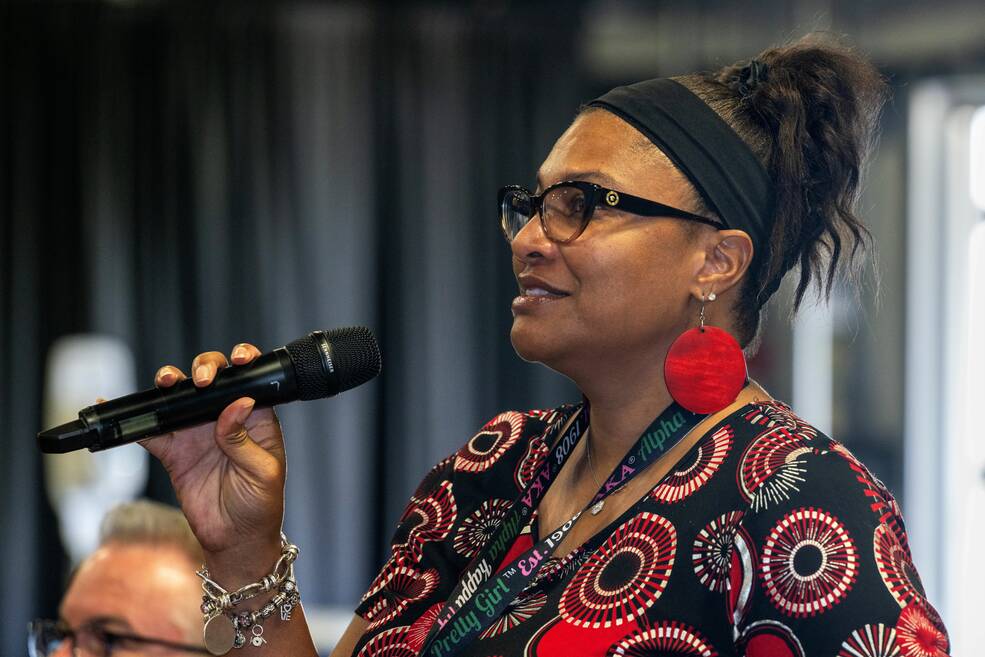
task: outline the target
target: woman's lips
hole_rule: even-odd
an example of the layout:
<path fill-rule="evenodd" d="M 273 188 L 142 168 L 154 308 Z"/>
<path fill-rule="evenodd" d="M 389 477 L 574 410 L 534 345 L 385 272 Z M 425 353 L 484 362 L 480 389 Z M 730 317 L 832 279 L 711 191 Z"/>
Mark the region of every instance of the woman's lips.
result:
<path fill-rule="evenodd" d="M 514 299 L 512 303 L 512 310 L 515 312 L 520 312 L 544 306 L 565 298 L 570 295 L 563 293 L 554 292 L 543 288 L 536 287 L 532 287 L 528 289 L 521 290 L 521 294 Z"/>

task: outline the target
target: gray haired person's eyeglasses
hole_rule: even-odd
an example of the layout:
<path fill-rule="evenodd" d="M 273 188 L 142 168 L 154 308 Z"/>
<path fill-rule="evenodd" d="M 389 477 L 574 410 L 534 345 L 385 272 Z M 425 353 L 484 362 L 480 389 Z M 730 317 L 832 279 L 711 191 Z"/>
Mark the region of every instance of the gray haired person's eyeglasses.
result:
<path fill-rule="evenodd" d="M 194 654 L 211 654 L 203 647 L 107 630 L 99 623 L 92 623 L 73 629 L 61 621 L 38 619 L 28 624 L 28 657 L 49 657 L 55 654 L 67 641 L 71 648 L 70 654 L 74 657 L 113 657 L 115 649 L 133 649 L 141 645 L 153 645 Z"/>
<path fill-rule="evenodd" d="M 523 227 L 537 214 L 546 237 L 554 242 L 565 243 L 573 241 L 584 231 L 598 206 L 622 210 L 636 215 L 673 217 L 704 223 L 719 229 L 727 227 L 720 221 L 698 215 L 660 203 L 584 181 L 562 181 L 550 186 L 538 195 L 516 184 L 499 189 L 498 202 L 501 228 L 508 242 L 512 242 Z"/>

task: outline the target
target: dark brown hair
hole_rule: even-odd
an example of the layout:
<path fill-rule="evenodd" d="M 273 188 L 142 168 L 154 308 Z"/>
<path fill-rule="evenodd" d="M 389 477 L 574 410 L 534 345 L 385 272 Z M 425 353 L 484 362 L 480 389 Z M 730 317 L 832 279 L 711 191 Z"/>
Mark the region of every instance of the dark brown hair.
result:
<path fill-rule="evenodd" d="M 796 289 L 794 310 L 798 310 L 811 283 L 828 299 L 837 274 L 856 282 L 860 271 L 860 257 L 869 248 L 872 237 L 855 213 L 865 161 L 876 140 L 878 115 L 887 95 L 887 85 L 874 65 L 838 38 L 825 33 L 812 33 L 793 43 L 766 50 L 753 59 L 764 64 L 750 80 L 751 60 L 727 66 L 717 71 L 673 78 L 704 100 L 745 141 L 767 169 L 775 185 L 775 217 L 770 241 L 771 255 L 744 277 L 735 309 L 735 328 L 740 344 L 746 347 L 756 339 L 765 303 L 787 271 L 799 264 L 800 278 Z"/>

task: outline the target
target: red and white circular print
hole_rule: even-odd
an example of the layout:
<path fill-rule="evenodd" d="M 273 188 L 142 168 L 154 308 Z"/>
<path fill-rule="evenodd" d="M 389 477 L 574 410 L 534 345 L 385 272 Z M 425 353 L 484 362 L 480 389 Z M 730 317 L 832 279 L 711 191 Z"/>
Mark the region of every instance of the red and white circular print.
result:
<path fill-rule="evenodd" d="M 880 623 L 866 625 L 852 633 L 843 643 L 837 657 L 901 657 L 901 652 L 896 640 L 896 631 L 894 627 L 884 625 Z"/>
<path fill-rule="evenodd" d="M 505 499 L 491 499 L 483 501 L 479 508 L 474 511 L 465 518 L 456 533 L 453 542 L 453 546 L 456 552 L 467 558 L 471 558 L 475 556 L 494 534 L 511 508 L 512 502 Z"/>
<path fill-rule="evenodd" d="M 359 652 L 357 657 L 417 657 L 418 651 L 408 642 L 408 626 L 401 626 L 383 631 L 372 638 Z"/>
<path fill-rule="evenodd" d="M 702 585 L 717 593 L 725 593 L 728 583 L 733 545 L 737 528 L 745 512 L 733 511 L 715 518 L 699 532 L 692 546 L 692 564 L 695 574 Z"/>
<path fill-rule="evenodd" d="M 858 553 L 854 542 L 842 524 L 834 516 L 823 510 L 807 506 L 789 513 L 771 529 L 762 549 L 760 576 L 767 594 L 775 606 L 783 613 L 795 617 L 812 616 L 826 611 L 843 600 L 854 584 L 858 575 Z"/>
<path fill-rule="evenodd" d="M 529 441 L 524 455 L 517 464 L 514 476 L 518 490 L 525 490 L 535 475 L 537 470 L 543 462 L 549 451 L 549 447 L 541 437 L 535 437 Z"/>
<path fill-rule="evenodd" d="M 385 624 L 397 616 L 412 603 L 426 598 L 437 589 L 439 579 L 437 571 L 433 569 L 422 571 L 412 568 L 400 566 L 384 571 L 378 579 L 376 590 L 372 593 L 383 592 L 364 616 L 370 624 L 368 629 L 375 629 Z"/>
<path fill-rule="evenodd" d="M 734 432 L 731 426 L 725 425 L 695 448 L 695 457 L 686 464 L 667 475 L 661 483 L 652 490 L 651 497 L 656 501 L 666 503 L 676 503 L 691 495 L 707 483 L 725 460 L 733 446 Z"/>
<path fill-rule="evenodd" d="M 922 592 L 915 584 L 914 580 L 919 581 L 917 573 L 907 550 L 900 540 L 897 531 L 893 526 L 884 523 L 877 526 L 874 532 L 873 539 L 875 561 L 880 577 L 895 600 L 903 607 L 924 600 Z"/>
<path fill-rule="evenodd" d="M 523 429 L 526 418 L 522 413 L 514 412 L 507 412 L 499 415 L 485 425 L 456 455 L 454 469 L 461 472 L 481 472 L 488 469 L 511 447 L 517 442 Z"/>
<path fill-rule="evenodd" d="M 660 596 L 666 587 L 674 565 L 678 534 L 670 522 L 657 514 L 642 512 L 622 525 L 588 558 L 565 588 L 559 603 L 560 614 L 564 621 L 578 626 L 593 628 L 617 626 L 640 617 Z"/>
<path fill-rule="evenodd" d="M 424 543 L 444 540 L 448 536 L 457 516 L 457 505 L 453 494 L 451 482 L 445 481 L 436 487 L 427 497 L 420 499 L 413 497 L 403 515 L 392 545 L 394 553 L 401 562 L 416 561 L 420 559 Z"/>
<path fill-rule="evenodd" d="M 793 439 L 786 431 L 776 430 L 762 435 L 749 444 L 742 456 L 737 475 L 740 492 L 755 513 L 765 509 L 779 502 L 789 500 L 792 494 L 796 493 L 805 480 L 806 468 L 802 461 L 802 457 L 811 452 L 810 448 Z"/>
<path fill-rule="evenodd" d="M 419 651 L 423 646 L 433 625 L 437 620 L 445 603 L 435 603 L 430 607 L 418 618 L 417 618 L 407 630 L 406 641 L 415 651 Z"/>
<path fill-rule="evenodd" d="M 790 628 L 780 622 L 772 620 L 761 620 L 750 624 L 741 634 L 737 642 L 738 654 L 748 657 L 806 657 L 800 641 Z"/>
<path fill-rule="evenodd" d="M 949 641 L 941 619 L 933 609 L 921 603 L 914 603 L 905 607 L 901 613 L 896 626 L 897 638 L 903 657 L 946 657 L 949 650 Z"/>
<path fill-rule="evenodd" d="M 609 649 L 606 657 L 650 657 L 654 655 L 680 657 L 717 657 L 718 653 L 696 629 L 684 623 L 673 621 L 664 621 L 645 629 L 633 632 Z"/>
<path fill-rule="evenodd" d="M 515 601 L 504 611 L 502 615 L 480 634 L 479 639 L 486 639 L 500 635 L 516 627 L 536 615 L 547 604 L 547 596 L 543 593 L 535 593 L 527 597 Z"/>

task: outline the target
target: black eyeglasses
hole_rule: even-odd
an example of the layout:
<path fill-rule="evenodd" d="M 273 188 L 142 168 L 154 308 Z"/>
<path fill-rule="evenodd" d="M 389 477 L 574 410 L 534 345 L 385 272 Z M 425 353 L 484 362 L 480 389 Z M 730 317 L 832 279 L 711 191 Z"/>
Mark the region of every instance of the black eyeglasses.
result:
<path fill-rule="evenodd" d="M 51 657 L 67 641 L 71 646 L 71 656 L 76 657 L 111 657 L 116 649 L 132 649 L 137 645 L 154 645 L 195 654 L 211 654 L 203 647 L 106 630 L 98 623 L 84 625 L 74 630 L 62 621 L 39 619 L 28 624 L 28 657 Z"/>
<path fill-rule="evenodd" d="M 562 181 L 550 186 L 537 196 L 524 187 L 515 185 L 505 187 L 499 190 L 498 199 L 501 227 L 508 242 L 512 242 L 520 231 L 535 214 L 539 215 L 542 228 L 548 239 L 560 243 L 572 242 L 584 231 L 600 203 L 605 207 L 621 210 L 643 216 L 661 216 L 685 219 L 704 223 L 720 229 L 725 227 L 721 222 L 669 206 L 583 181 Z"/>

